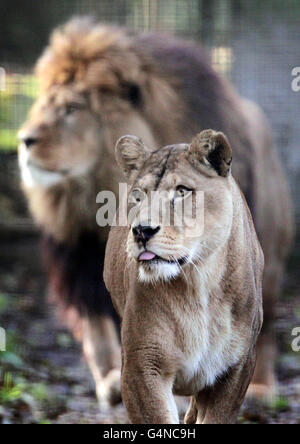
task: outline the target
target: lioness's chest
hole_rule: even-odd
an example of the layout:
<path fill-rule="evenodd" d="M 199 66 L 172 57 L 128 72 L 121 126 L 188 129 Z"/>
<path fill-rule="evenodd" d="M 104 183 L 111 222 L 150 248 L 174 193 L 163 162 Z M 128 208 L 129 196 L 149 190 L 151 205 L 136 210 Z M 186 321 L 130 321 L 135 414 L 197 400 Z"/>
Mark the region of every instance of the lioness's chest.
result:
<path fill-rule="evenodd" d="M 176 394 L 189 395 L 201 390 L 206 386 L 211 386 L 215 383 L 216 379 L 224 374 L 228 368 L 235 364 L 239 361 L 243 348 L 241 343 L 240 336 L 233 325 L 230 306 L 223 305 L 221 309 L 215 310 L 207 300 L 202 306 L 200 310 L 181 316 L 180 325 L 182 339 L 182 360 L 176 374 L 174 386 L 174 391 Z"/>

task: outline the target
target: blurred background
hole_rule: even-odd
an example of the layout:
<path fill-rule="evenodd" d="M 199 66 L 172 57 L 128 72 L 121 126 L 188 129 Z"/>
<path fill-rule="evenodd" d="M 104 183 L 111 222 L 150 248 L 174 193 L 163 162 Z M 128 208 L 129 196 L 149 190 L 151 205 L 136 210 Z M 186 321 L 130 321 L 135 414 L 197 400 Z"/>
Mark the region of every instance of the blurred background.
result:
<path fill-rule="evenodd" d="M 45 277 L 41 267 L 38 246 L 38 235 L 27 212 L 26 205 L 19 188 L 16 148 L 16 132 L 26 115 L 38 92 L 37 84 L 32 72 L 32 67 L 47 43 L 51 30 L 75 15 L 93 15 L 101 21 L 126 26 L 136 31 L 151 31 L 167 33 L 201 42 L 207 50 L 216 69 L 231 80 L 240 94 L 255 101 L 263 108 L 271 123 L 274 133 L 274 138 L 287 174 L 293 198 L 297 227 L 300 221 L 300 200 L 298 191 L 300 183 L 300 92 L 292 89 L 292 69 L 300 65 L 300 0 L 294 0 L 185 0 L 40 0 L 36 2 L 25 0 L 1 0 L 0 7 L 0 326 L 6 330 L 6 352 L 0 352 L 0 423 L 111 422 L 125 422 L 126 416 L 122 407 L 117 408 L 105 415 L 99 414 L 89 373 L 81 358 L 80 349 L 54 316 L 53 309 L 46 302 Z M 245 405 L 240 422 L 294 423 L 300 421 L 299 401 L 300 397 L 299 352 L 292 351 L 292 330 L 300 325 L 299 286 L 300 242 L 298 229 L 297 236 L 284 281 L 283 293 L 278 305 L 277 333 L 280 352 L 278 359 L 278 376 L 280 384 L 280 396 L 269 406 L 257 409 L 255 415 Z"/>

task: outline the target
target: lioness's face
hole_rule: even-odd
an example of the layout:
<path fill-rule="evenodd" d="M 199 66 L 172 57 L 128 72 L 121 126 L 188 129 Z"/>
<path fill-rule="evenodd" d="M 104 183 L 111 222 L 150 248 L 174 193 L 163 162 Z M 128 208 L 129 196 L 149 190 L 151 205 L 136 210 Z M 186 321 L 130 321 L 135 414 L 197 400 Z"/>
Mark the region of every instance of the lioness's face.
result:
<path fill-rule="evenodd" d="M 20 131 L 19 160 L 23 183 L 28 187 L 41 186 L 48 187 L 64 181 L 71 177 L 86 174 L 99 156 L 98 150 L 101 145 L 101 130 L 98 116 L 93 113 L 88 104 L 87 99 L 84 94 L 77 93 L 69 87 L 53 87 L 36 102 L 31 111 L 29 119 Z"/>
<path fill-rule="evenodd" d="M 147 153 L 139 140 L 135 140 L 135 147 L 131 148 L 126 139 L 119 142 L 118 159 L 121 164 L 120 153 L 125 163 L 125 171 L 132 169 L 132 186 L 128 198 L 129 202 L 134 208 L 134 216 L 130 223 L 130 229 L 127 242 L 127 251 L 129 258 L 138 261 L 139 279 L 145 282 L 161 280 L 167 281 L 183 273 L 186 267 L 196 266 L 224 244 L 230 232 L 232 217 L 232 199 L 228 177 L 231 153 L 222 145 L 214 151 L 215 155 L 214 159 L 206 156 L 201 157 L 203 146 L 207 152 L 214 149 L 220 141 L 220 133 L 211 133 L 207 141 L 207 131 L 199 142 L 199 151 L 195 150 L 196 140 L 191 145 L 183 144 L 166 147 L 153 153 Z M 219 159 L 226 159 L 228 167 L 226 175 L 216 171 L 215 164 L 219 168 Z M 129 160 L 130 151 L 134 157 Z M 224 138 L 224 144 L 228 142 Z M 139 142 L 138 152 L 136 149 Z"/>

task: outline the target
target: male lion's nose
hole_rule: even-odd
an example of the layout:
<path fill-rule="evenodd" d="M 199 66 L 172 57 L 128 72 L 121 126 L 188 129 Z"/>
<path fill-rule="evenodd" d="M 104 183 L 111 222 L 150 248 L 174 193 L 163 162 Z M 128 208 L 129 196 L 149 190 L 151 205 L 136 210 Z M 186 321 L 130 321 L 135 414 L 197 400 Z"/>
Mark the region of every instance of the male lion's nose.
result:
<path fill-rule="evenodd" d="M 138 242 L 142 241 L 145 245 L 147 241 L 149 241 L 160 229 L 160 225 L 155 228 L 154 228 L 148 225 L 144 225 L 140 224 L 132 228 L 132 231 L 136 241 Z"/>

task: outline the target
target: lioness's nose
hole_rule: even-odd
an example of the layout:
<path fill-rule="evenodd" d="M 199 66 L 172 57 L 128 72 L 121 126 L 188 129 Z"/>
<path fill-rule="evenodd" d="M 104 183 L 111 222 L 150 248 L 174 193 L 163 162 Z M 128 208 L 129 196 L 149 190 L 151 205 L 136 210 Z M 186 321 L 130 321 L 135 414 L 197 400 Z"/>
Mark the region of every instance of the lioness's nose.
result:
<path fill-rule="evenodd" d="M 148 225 L 144 225 L 140 224 L 132 228 L 132 231 L 136 241 L 138 242 L 140 241 L 144 243 L 144 244 L 148 241 L 160 230 L 160 225 L 155 228 L 154 228 Z"/>

